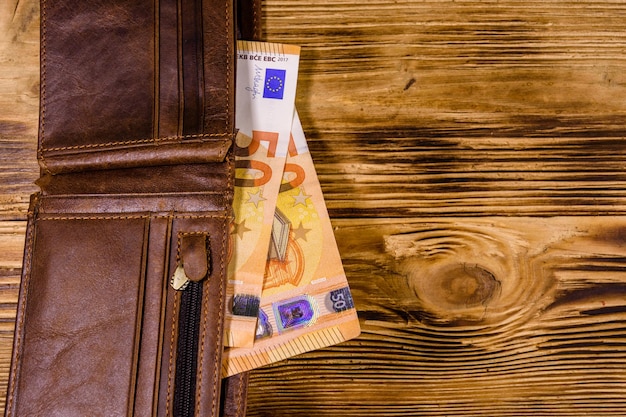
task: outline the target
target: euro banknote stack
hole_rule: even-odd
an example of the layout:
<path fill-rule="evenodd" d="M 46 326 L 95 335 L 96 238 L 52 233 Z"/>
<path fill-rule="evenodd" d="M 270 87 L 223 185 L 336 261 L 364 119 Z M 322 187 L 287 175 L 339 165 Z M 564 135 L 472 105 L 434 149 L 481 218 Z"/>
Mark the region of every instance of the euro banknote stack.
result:
<path fill-rule="evenodd" d="M 283 44 L 239 41 L 238 48 L 236 126 L 239 130 L 236 141 L 234 219 L 231 239 L 232 243 L 228 275 L 223 376 L 229 376 L 288 358 L 312 350 L 330 346 L 358 336 L 360 329 L 355 307 L 339 254 L 320 185 L 294 103 L 299 59 L 299 47 Z"/>
<path fill-rule="evenodd" d="M 295 98 L 300 48 L 295 46 L 258 42 L 238 41 L 237 77 L 236 108 L 235 124 L 238 131 L 235 147 L 234 225 L 228 270 L 227 295 L 229 301 L 225 314 L 225 346 L 249 347 L 253 345 L 264 275 L 264 267 L 271 236 L 275 209 L 290 140 Z"/>

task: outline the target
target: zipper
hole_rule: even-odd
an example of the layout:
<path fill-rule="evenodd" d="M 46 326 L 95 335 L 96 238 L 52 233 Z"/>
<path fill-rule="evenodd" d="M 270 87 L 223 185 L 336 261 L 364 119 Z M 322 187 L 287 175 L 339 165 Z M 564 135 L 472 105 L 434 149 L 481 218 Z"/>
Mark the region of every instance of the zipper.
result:
<path fill-rule="evenodd" d="M 178 245 L 178 265 L 169 283 L 179 292 L 178 322 L 174 379 L 174 391 L 172 409 L 173 417 L 194 417 L 196 409 L 196 378 L 198 367 L 198 356 L 203 297 L 203 283 L 210 270 L 208 235 L 203 232 L 188 232 L 179 234 Z"/>
<path fill-rule="evenodd" d="M 188 286 L 181 293 L 181 301 L 179 313 L 177 350 L 175 374 L 175 383 L 173 407 L 173 417 L 193 417 L 195 413 L 196 397 L 196 380 L 198 356 L 199 333 L 201 314 L 203 282 L 189 282 Z"/>

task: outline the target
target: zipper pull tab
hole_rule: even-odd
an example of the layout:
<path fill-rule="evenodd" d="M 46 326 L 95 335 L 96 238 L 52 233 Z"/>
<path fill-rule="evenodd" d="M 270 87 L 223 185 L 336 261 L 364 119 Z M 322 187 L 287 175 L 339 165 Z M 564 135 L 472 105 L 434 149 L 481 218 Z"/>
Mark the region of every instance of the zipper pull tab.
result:
<path fill-rule="evenodd" d="M 180 291 L 184 290 L 189 284 L 191 282 L 186 275 L 182 264 L 179 264 L 174 273 L 170 281 L 170 284 L 175 290 Z"/>
<path fill-rule="evenodd" d="M 187 233 L 180 236 L 179 241 L 179 263 L 170 281 L 171 286 L 176 290 L 184 290 L 188 285 L 190 281 L 198 282 L 205 278 L 210 272 L 209 267 L 209 251 L 206 233 Z"/>

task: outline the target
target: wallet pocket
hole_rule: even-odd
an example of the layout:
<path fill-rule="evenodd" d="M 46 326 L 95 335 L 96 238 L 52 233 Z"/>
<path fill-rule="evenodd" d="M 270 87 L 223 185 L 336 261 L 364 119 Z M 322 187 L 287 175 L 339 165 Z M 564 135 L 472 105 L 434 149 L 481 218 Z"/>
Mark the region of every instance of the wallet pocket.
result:
<path fill-rule="evenodd" d="M 199 212 L 44 213 L 42 207 L 52 208 L 44 198 L 34 200 L 35 213 L 30 217 L 18 313 L 11 384 L 7 405 L 8 415 L 59 415 L 132 415 L 137 416 L 192 415 L 178 410 L 201 410 L 200 415 L 215 415 L 219 398 L 224 279 L 228 248 L 229 211 Z M 170 284 L 175 270 L 184 263 L 194 280 L 188 289 L 176 291 Z"/>
<path fill-rule="evenodd" d="M 9 394 L 7 408 L 14 415 L 92 415 L 97 408 L 102 415 L 127 415 L 133 406 L 138 366 L 138 354 L 144 297 L 148 248 L 149 218 L 143 215 L 130 216 L 39 216 L 29 227 L 19 311 L 14 362 L 13 378 L 17 380 Z"/>
<path fill-rule="evenodd" d="M 212 162 L 222 161 L 231 144 L 234 134 L 234 80 L 233 15 L 232 4 L 219 0 L 186 0 L 178 1 L 130 0 L 99 2 L 78 2 L 71 0 L 41 2 L 41 102 L 38 158 L 44 171 L 53 174 L 79 171 Z"/>
<path fill-rule="evenodd" d="M 228 253 L 230 217 L 220 213 L 179 213 L 172 218 L 168 275 L 172 277 L 177 269 L 183 268 L 190 281 L 179 291 L 169 288 L 165 322 L 166 332 L 163 353 L 160 402 L 159 409 L 167 409 L 167 415 L 188 415 L 215 416 L 219 411 L 223 317 L 225 294 L 225 277 Z M 209 260 L 206 264 L 198 261 Z"/>

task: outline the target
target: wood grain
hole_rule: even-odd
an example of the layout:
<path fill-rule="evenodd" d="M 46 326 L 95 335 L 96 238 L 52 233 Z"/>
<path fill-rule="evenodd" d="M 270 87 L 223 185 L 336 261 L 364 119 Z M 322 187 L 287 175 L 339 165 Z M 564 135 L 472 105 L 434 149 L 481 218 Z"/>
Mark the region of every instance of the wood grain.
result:
<path fill-rule="evenodd" d="M 17 220 L 25 218 L 30 194 L 37 190 L 32 184 L 38 177 L 36 156 L 39 86 L 39 7 L 36 1 L 22 1 L 6 0 L 0 3 L 0 167 L 0 220 Z"/>
<path fill-rule="evenodd" d="M 267 38 L 304 45 L 298 106 L 317 161 L 333 217 L 357 216 L 364 217 L 430 215 L 486 215 L 616 214 L 624 210 L 623 129 L 626 93 L 624 74 L 624 7 L 623 3 L 543 1 L 476 1 L 377 1 L 373 2 L 315 1 L 303 5 L 288 1 L 267 3 Z"/>
<path fill-rule="evenodd" d="M 371 220 L 366 224 L 361 220 L 335 220 L 336 232 L 364 331 L 359 339 L 321 352 L 314 352 L 253 374 L 250 398 L 253 415 L 376 415 L 463 416 L 486 415 L 619 415 L 626 409 L 626 339 L 624 335 L 626 276 L 623 240 L 626 229 L 626 217 L 613 218 L 609 226 L 604 218 L 581 217 L 527 218 L 485 218 Z"/>
<path fill-rule="evenodd" d="M 626 154 L 623 125 L 626 115 L 626 2 L 602 0 L 567 1 L 337 0 L 265 0 L 263 6 L 265 39 L 303 46 L 297 104 L 317 168 L 363 328 L 360 338 L 255 371 L 251 378 L 249 416 L 549 416 L 626 415 Z M 38 97 L 38 9 L 37 0 L 7 0 L 0 4 L 0 191 L 0 387 L 6 387 L 28 196 L 39 173 L 35 159 Z"/>

